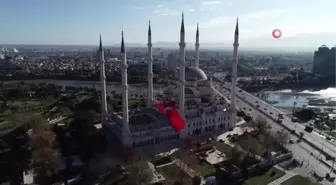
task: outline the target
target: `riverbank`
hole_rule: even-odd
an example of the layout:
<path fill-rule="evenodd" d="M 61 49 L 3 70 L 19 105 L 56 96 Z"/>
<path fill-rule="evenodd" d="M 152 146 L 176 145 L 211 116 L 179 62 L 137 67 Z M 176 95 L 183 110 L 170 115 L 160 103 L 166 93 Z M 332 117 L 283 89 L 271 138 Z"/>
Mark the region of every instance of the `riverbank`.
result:
<path fill-rule="evenodd" d="M 290 89 L 275 91 L 264 91 L 257 93 L 254 94 L 265 101 L 270 102 L 277 102 L 272 104 L 273 106 L 285 108 L 287 107 L 291 109 L 294 105 L 295 103 L 295 107 L 301 107 L 305 106 L 314 108 L 325 109 L 335 109 L 335 106 L 331 106 L 323 105 L 315 106 L 309 105 L 309 100 L 314 99 L 329 100 L 336 100 L 336 88 L 329 87 L 329 88 L 324 89 L 315 91 L 313 90 L 288 90 Z"/>
<path fill-rule="evenodd" d="M 73 87 L 83 87 L 100 89 L 100 81 L 90 81 L 64 80 L 44 79 L 37 79 L 35 80 L 18 80 L 2 81 L 3 84 L 15 84 L 23 82 L 23 83 L 32 84 L 36 84 L 45 83 L 54 84 L 60 86 L 64 88 L 68 86 Z M 145 93 L 148 91 L 148 87 L 147 83 L 136 83 L 134 84 L 129 84 L 129 90 L 130 92 L 139 93 Z M 122 92 L 122 88 L 119 82 L 111 82 L 107 81 L 106 83 L 107 91 L 110 92 L 114 91 L 118 92 Z M 154 92 L 162 92 L 166 86 L 167 85 L 159 84 L 154 84 Z"/>

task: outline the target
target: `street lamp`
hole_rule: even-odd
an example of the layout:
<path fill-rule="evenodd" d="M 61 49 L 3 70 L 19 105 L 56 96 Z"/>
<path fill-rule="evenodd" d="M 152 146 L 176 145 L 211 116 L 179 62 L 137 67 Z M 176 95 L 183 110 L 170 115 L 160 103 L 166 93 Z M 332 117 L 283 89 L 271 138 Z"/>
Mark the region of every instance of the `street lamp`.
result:
<path fill-rule="evenodd" d="M 314 154 L 311 152 L 308 158 L 306 167 L 305 168 L 309 165 L 309 163 L 310 157 Z"/>

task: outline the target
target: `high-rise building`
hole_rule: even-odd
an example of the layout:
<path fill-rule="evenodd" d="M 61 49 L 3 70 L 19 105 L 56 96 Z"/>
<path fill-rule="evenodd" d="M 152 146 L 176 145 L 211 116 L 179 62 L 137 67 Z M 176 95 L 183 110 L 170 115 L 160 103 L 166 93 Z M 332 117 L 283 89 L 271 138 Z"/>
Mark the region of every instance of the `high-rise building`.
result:
<path fill-rule="evenodd" d="M 177 66 L 176 57 L 175 53 L 170 53 L 168 56 L 167 67 L 169 71 L 174 72 L 175 72 Z"/>
<path fill-rule="evenodd" d="M 322 75 L 324 77 L 328 79 L 335 79 L 335 74 L 336 68 L 335 63 L 336 65 L 336 54 L 335 47 L 329 48 L 327 46 L 323 45 L 317 49 L 314 53 L 314 58 L 312 72 L 316 74 Z"/>

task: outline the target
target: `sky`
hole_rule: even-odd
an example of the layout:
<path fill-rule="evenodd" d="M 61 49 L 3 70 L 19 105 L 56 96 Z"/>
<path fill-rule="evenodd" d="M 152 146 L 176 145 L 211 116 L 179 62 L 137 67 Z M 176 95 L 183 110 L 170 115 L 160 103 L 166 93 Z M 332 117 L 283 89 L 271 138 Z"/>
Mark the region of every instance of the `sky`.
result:
<path fill-rule="evenodd" d="M 120 42 L 121 30 L 124 30 L 125 43 L 147 43 L 147 36 L 148 22 L 151 21 L 153 42 L 178 42 L 181 22 L 181 12 L 184 12 L 186 31 L 186 43 L 194 43 L 197 22 L 199 23 L 200 31 L 200 43 L 215 43 L 232 44 L 236 17 L 239 16 L 240 40 L 240 47 L 311 47 L 315 48 L 323 44 L 333 47 L 336 43 L 336 0 L 211 0 L 52 0 L 0 0 L 0 44 L 35 44 L 94 45 L 98 44 L 99 33 L 102 35 L 104 45 L 113 45 Z M 279 40 L 272 38 L 272 32 L 275 28 L 282 30 L 282 36 Z"/>

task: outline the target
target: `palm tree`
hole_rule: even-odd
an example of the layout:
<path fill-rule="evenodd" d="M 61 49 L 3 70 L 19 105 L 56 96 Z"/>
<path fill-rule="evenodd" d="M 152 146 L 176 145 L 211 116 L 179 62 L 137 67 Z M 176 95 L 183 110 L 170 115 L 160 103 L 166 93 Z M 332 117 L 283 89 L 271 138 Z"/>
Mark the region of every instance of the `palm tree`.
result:
<path fill-rule="evenodd" d="M 334 168 L 335 158 L 333 158 L 333 163 L 331 169 L 330 167 L 330 172 L 328 173 L 332 173 Z"/>
<path fill-rule="evenodd" d="M 294 101 L 293 104 L 293 113 L 294 115 L 296 104 L 297 106 L 297 102 Z"/>

